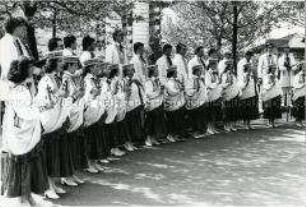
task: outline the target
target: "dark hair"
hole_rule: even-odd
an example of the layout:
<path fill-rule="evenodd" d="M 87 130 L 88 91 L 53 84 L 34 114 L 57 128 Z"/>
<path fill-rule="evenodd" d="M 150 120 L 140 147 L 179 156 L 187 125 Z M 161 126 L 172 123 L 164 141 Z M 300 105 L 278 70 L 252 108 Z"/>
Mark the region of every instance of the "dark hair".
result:
<path fill-rule="evenodd" d="M 211 48 L 210 50 L 209 48 L 208 55 L 209 56 L 217 52 L 218 51 L 214 48 Z"/>
<path fill-rule="evenodd" d="M 76 63 L 65 62 L 67 63 L 62 64 L 62 66 L 64 71 L 67 70 L 69 65 L 74 64 Z M 78 60 L 78 64 L 77 62 L 79 69 L 81 66 L 81 65 L 79 61 Z"/>
<path fill-rule="evenodd" d="M 165 53 L 168 49 L 172 49 L 172 45 L 168 44 L 165 44 L 163 47 L 163 53 Z"/>
<path fill-rule="evenodd" d="M 119 29 L 117 29 L 113 32 L 112 37 L 114 39 L 115 41 L 115 39 L 119 34 L 123 34 L 123 32 Z"/>
<path fill-rule="evenodd" d="M 46 63 L 46 65 L 45 69 L 46 73 L 50 73 L 56 70 L 59 64 L 59 60 L 57 59 L 48 59 Z"/>
<path fill-rule="evenodd" d="M 58 46 L 58 41 L 61 41 L 61 38 L 55 37 L 56 38 L 51 38 L 48 42 L 48 50 L 50 51 L 54 51 Z"/>
<path fill-rule="evenodd" d="M 83 52 L 84 51 L 88 51 L 89 48 L 95 41 L 96 40 L 88 35 L 84 37 L 82 41 Z"/>
<path fill-rule="evenodd" d="M 252 52 L 251 51 L 247 51 L 245 54 L 245 56 L 252 56 Z"/>
<path fill-rule="evenodd" d="M 170 71 L 168 72 L 167 73 L 167 78 L 169 78 L 173 76 L 176 72 L 177 71 Z"/>
<path fill-rule="evenodd" d="M 148 77 L 151 78 L 154 74 L 155 70 L 149 70 L 148 73 Z"/>
<path fill-rule="evenodd" d="M 20 17 L 11 17 L 6 20 L 8 21 L 6 21 L 4 26 L 7 33 L 12 34 L 15 30 L 17 27 L 22 26 L 26 26 L 28 25 L 26 20 L 24 18 Z"/>
<path fill-rule="evenodd" d="M 114 77 L 118 74 L 119 70 L 118 69 L 115 69 L 111 70 L 111 71 L 109 75 L 109 79 L 113 78 Z"/>
<path fill-rule="evenodd" d="M 76 42 L 76 37 L 73 35 L 69 35 L 65 36 L 63 40 L 64 40 L 64 44 L 65 48 L 70 48 L 72 45 L 73 44 Z"/>
<path fill-rule="evenodd" d="M 144 47 L 144 44 L 140 42 L 136 42 L 134 45 L 134 53 L 136 53 L 140 47 Z"/>
<path fill-rule="evenodd" d="M 200 50 L 204 48 L 203 46 L 200 46 L 195 49 L 195 54 L 197 54 L 201 51 Z"/>
<path fill-rule="evenodd" d="M 17 60 L 15 60 L 11 63 L 10 68 L 8 75 L 8 80 L 16 84 L 22 83 L 29 75 L 29 74 L 28 70 L 30 65 L 32 62 L 30 59 L 23 57 L 21 59 Z"/>
<path fill-rule="evenodd" d="M 181 43 L 179 43 L 176 47 L 176 52 L 179 53 L 181 52 L 183 48 L 187 48 L 185 47 L 187 46 Z"/>

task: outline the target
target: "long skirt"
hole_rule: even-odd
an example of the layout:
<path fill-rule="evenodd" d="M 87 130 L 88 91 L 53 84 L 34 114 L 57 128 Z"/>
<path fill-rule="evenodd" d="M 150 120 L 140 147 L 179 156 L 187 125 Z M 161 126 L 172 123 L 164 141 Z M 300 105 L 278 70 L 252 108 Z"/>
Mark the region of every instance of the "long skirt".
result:
<path fill-rule="evenodd" d="M 84 137 L 86 141 L 86 145 L 87 149 L 86 149 L 89 161 L 90 160 L 96 160 L 101 159 L 100 148 L 101 143 L 99 139 L 101 135 L 100 132 L 99 127 L 100 127 L 98 123 L 96 123 L 84 129 Z"/>
<path fill-rule="evenodd" d="M 159 107 L 151 111 L 146 112 L 145 123 L 145 134 L 156 138 L 161 138 L 166 136 L 167 134 L 166 122 L 165 113 L 162 106 Z"/>
<path fill-rule="evenodd" d="M 12 198 L 13 197 L 17 197 L 29 195 L 32 193 L 41 194 L 45 192 L 48 188 L 48 182 L 46 162 L 44 155 L 43 145 L 42 141 L 36 145 L 36 147 L 29 152 L 23 155 L 14 155 L 10 153 L 6 152 L 2 152 L 1 157 L 1 180 L 2 184 L 1 189 L 1 195 Z"/>
<path fill-rule="evenodd" d="M 223 117 L 223 113 L 222 102 L 220 99 L 212 102 L 209 102 L 208 107 L 206 107 L 207 122 L 213 122 L 222 121 Z"/>
<path fill-rule="evenodd" d="M 98 124 L 99 128 L 98 126 L 99 135 L 98 139 L 99 151 L 99 155 L 100 159 L 106 159 L 108 156 L 109 158 L 111 148 L 110 143 L 110 137 L 112 137 L 112 133 L 113 133 L 109 126 L 109 125 L 104 124 L 103 120 L 101 120 Z"/>
<path fill-rule="evenodd" d="M 131 111 L 128 112 L 125 117 L 128 129 L 128 136 L 131 137 L 131 141 L 134 143 L 139 144 L 144 144 L 145 140 L 144 126 L 145 122 L 144 115 L 144 108 L 143 106 L 139 106 L 137 107 Z"/>
<path fill-rule="evenodd" d="M 273 119 L 271 120 L 278 119 L 282 118 L 281 101 L 281 96 L 278 96 L 276 97 L 264 102 L 263 104 L 264 112 L 264 118 L 269 119 Z"/>
<path fill-rule="evenodd" d="M 206 121 L 205 111 L 205 106 L 201 106 L 201 107 L 188 111 L 187 110 L 188 116 L 188 126 L 189 126 L 193 129 L 191 130 L 200 131 L 204 130 L 204 128 Z"/>
<path fill-rule="evenodd" d="M 241 100 L 240 101 L 240 116 L 241 120 L 245 121 L 248 120 L 254 120 L 258 118 L 259 117 L 258 100 L 258 96 L 254 96 L 249 98 Z"/>
<path fill-rule="evenodd" d="M 69 133 L 68 134 L 68 138 L 70 143 L 70 147 L 73 160 L 74 169 L 77 170 L 82 170 L 87 168 L 88 166 L 88 162 L 87 151 L 84 133 L 84 129 L 79 129 L 73 132 Z"/>
<path fill-rule="evenodd" d="M 239 119 L 239 98 L 237 97 L 234 98 L 228 101 L 224 101 L 223 104 L 223 119 L 225 122 L 238 121 Z"/>
<path fill-rule="evenodd" d="M 294 118 L 295 116 L 296 121 L 300 121 L 305 120 L 305 96 L 301 97 L 298 98 L 298 99 L 293 102 L 293 107 L 292 114 Z"/>
<path fill-rule="evenodd" d="M 60 129 L 56 131 L 42 136 L 44 143 L 45 150 L 44 150 L 46 154 L 46 160 L 47 164 L 48 176 L 53 177 L 68 177 L 73 175 L 74 173 L 74 167 L 72 154 L 68 134 L 65 129 Z"/>
<path fill-rule="evenodd" d="M 168 133 L 174 135 L 180 135 L 184 132 L 185 126 L 183 125 L 184 123 L 182 121 L 183 113 L 182 109 L 179 109 L 175 111 L 166 111 L 166 115 L 167 127 Z"/>

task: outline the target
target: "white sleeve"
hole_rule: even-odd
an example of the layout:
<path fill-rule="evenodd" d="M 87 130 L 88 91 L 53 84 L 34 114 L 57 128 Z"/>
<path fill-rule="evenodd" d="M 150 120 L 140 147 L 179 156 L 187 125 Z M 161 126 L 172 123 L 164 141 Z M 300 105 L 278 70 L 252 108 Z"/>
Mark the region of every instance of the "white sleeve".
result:
<path fill-rule="evenodd" d="M 110 45 L 106 48 L 105 57 L 105 61 L 112 64 L 113 62 L 113 54 L 112 45 Z"/>
<path fill-rule="evenodd" d="M 286 70 L 286 67 L 284 65 L 284 58 L 281 56 L 278 60 L 278 62 L 279 70 L 282 71 Z"/>
<path fill-rule="evenodd" d="M 80 59 L 81 64 L 84 66 L 84 62 L 90 59 L 91 59 L 90 53 L 84 52 L 83 52 L 79 59 Z"/>
<path fill-rule="evenodd" d="M 257 76 L 258 78 L 262 78 L 263 60 L 262 56 L 260 56 L 257 69 Z"/>
<path fill-rule="evenodd" d="M 6 79 L 10 69 L 11 63 L 19 58 L 18 53 L 12 41 L 9 41 L 5 42 L 5 40 L 3 40 L 1 41 L 0 50 L 0 55 L 1 73 L 1 79 Z"/>

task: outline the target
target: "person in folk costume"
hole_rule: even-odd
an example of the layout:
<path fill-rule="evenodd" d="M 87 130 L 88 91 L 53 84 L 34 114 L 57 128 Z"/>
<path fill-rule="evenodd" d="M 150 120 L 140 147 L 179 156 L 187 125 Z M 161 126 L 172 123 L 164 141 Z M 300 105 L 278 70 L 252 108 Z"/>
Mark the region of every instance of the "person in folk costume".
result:
<path fill-rule="evenodd" d="M 65 99 L 67 96 L 66 82 L 62 82 L 61 78 L 62 68 L 61 61 L 62 55 L 62 51 L 55 51 L 48 54 L 47 60 L 45 68 L 45 73 L 38 84 L 38 93 L 36 97 L 36 102 L 40 109 L 40 114 L 42 125 L 44 129 L 42 137 L 44 144 L 44 148 L 46 156 L 47 168 L 49 179 L 49 188 L 45 193 L 46 198 L 57 199 L 59 198 L 58 194 L 62 194 L 66 192 L 61 188 L 55 185 L 55 180 L 59 177 L 62 184 L 67 184 L 73 186 L 77 185 L 74 181 L 69 178 L 73 175 L 74 171 L 71 154 L 69 147 L 68 139 L 66 129 L 68 122 L 68 117 L 70 109 L 65 103 Z"/>
<path fill-rule="evenodd" d="M 210 59 L 205 76 L 205 84 L 207 88 L 207 94 L 209 102 L 208 106 L 206 107 L 207 123 L 207 134 L 210 135 L 214 134 L 219 132 L 215 129 L 215 125 L 216 121 L 221 121 L 223 116 L 222 111 L 222 100 L 221 102 L 223 87 L 222 89 L 221 79 L 219 78 L 217 66 L 218 64 L 218 60 L 216 59 Z"/>
<path fill-rule="evenodd" d="M 63 58 L 63 72 L 62 79 L 67 85 L 67 91 L 68 95 L 67 99 L 65 103 L 71 105 L 71 109 L 69 115 L 69 128 L 67 128 L 68 137 L 69 141 L 69 145 L 71 149 L 74 168 L 76 170 L 84 170 L 87 166 L 87 162 L 84 145 L 85 145 L 84 140 L 84 135 L 82 129 L 84 118 L 85 103 L 82 98 L 84 94 L 84 90 L 83 89 L 82 84 L 79 80 L 74 77 L 80 67 L 79 58 L 76 56 L 67 56 Z M 73 179 L 76 183 L 81 184 L 85 182 L 79 178 L 75 175 L 73 175 Z"/>
<path fill-rule="evenodd" d="M 119 148 L 123 146 L 127 151 L 133 151 L 137 149 L 138 148 L 134 146 L 131 141 L 132 139 L 130 135 L 126 118 L 127 106 L 126 100 L 127 96 L 127 92 L 125 89 L 125 80 L 123 80 L 119 75 L 119 71 L 122 70 L 122 66 L 120 70 L 120 65 L 116 64 L 113 69 L 111 88 L 112 88 L 115 104 L 117 109 L 116 110 L 116 117 L 114 125 L 115 133 L 114 132 L 114 137 L 112 145 L 111 154 L 118 157 L 122 156 L 126 154 L 123 150 Z"/>
<path fill-rule="evenodd" d="M 158 77 L 159 77 L 157 65 L 148 66 L 148 78 L 145 83 L 145 110 L 146 114 L 145 125 L 146 134 L 147 138 L 145 144 L 149 147 L 153 145 L 157 145 L 161 144 L 156 140 L 160 139 L 166 135 L 167 131 L 166 127 L 165 116 L 163 108 L 163 100 L 164 86 L 162 86 L 160 81 Z"/>
<path fill-rule="evenodd" d="M 187 50 L 187 46 L 181 43 L 179 43 L 176 47 L 176 53 L 173 59 L 173 65 L 177 66 L 177 70 L 178 76 L 179 81 L 184 84 L 184 83 L 188 78 L 188 68 L 186 56 Z"/>
<path fill-rule="evenodd" d="M 142 85 L 143 84 L 144 84 L 146 79 L 146 75 L 145 71 L 147 64 L 147 62 L 144 57 L 144 44 L 140 42 L 138 42 L 134 44 L 134 55 L 130 62 L 130 64 L 134 64 L 135 73 L 134 75 L 134 79 L 138 79 Z"/>
<path fill-rule="evenodd" d="M 164 109 L 166 112 L 167 125 L 168 135 L 167 137 L 168 141 L 172 142 L 176 142 L 179 138 L 178 137 L 182 134 L 184 127 L 181 120 L 182 120 L 182 115 L 181 110 L 184 106 L 186 102 L 185 97 L 184 87 L 182 85 L 177 79 L 177 68 L 176 66 L 172 66 L 168 68 L 167 73 L 167 81 L 165 86 L 164 101 Z"/>
<path fill-rule="evenodd" d="M 211 59 L 216 60 L 219 58 L 218 51 L 214 48 L 210 48 L 208 51 L 208 55 L 207 53 L 208 56 L 207 60 L 205 62 L 205 66 L 207 67 L 209 63 L 209 62 Z"/>
<path fill-rule="evenodd" d="M 4 115 L 2 140 L 1 163 L 1 188 L 2 202 L 9 206 L 52 206 L 52 204 L 43 200 L 41 196 L 48 187 L 48 181 L 43 149 L 43 142 L 41 136 L 43 130 L 41 124 L 39 110 L 34 100 L 35 96 L 34 92 L 30 86 L 31 82 L 26 82 L 32 74 L 31 60 L 25 57 L 21 57 L 20 60 L 15 60 L 11 63 L 11 67 L 7 76 L 12 85 L 9 96 L 5 103 L 6 110 Z"/>
<path fill-rule="evenodd" d="M 224 128 L 226 132 L 235 131 L 237 131 L 237 122 L 240 118 L 239 113 L 239 102 L 240 88 L 238 87 L 236 75 L 234 73 L 233 60 L 229 60 L 224 63 L 226 66 L 223 71 L 223 72 L 220 76 L 221 80 L 221 84 L 223 88 L 222 96 L 223 102 L 223 114 Z"/>
<path fill-rule="evenodd" d="M 100 105 L 105 108 L 105 113 L 99 121 L 100 135 L 104 138 L 100 139 L 101 143 L 101 158 L 99 162 L 104 164 L 108 164 L 110 160 L 108 158 L 110 157 L 111 145 L 111 139 L 113 139 L 113 130 L 112 126 L 114 125 L 110 124 L 115 120 L 116 114 L 116 108 L 114 102 L 111 86 L 111 79 L 110 79 L 112 68 L 110 64 L 101 62 L 100 60 L 100 67 L 102 71 L 102 73 L 100 77 L 99 78 L 99 84 L 101 91 L 101 100 Z"/>
<path fill-rule="evenodd" d="M 218 64 L 218 72 L 220 77 L 224 72 L 225 69 L 227 68 L 228 64 L 227 64 L 229 60 L 231 60 L 232 55 L 231 52 L 232 51 L 226 50 L 224 53 L 223 58 Z"/>
<path fill-rule="evenodd" d="M 91 59 L 95 58 L 95 53 L 94 55 L 95 47 L 95 39 L 88 35 L 84 37 L 82 41 L 83 52 L 81 53 L 80 58 L 81 65 L 84 66 L 84 62 Z"/>
<path fill-rule="evenodd" d="M 100 103 L 101 99 L 101 90 L 100 86 L 99 79 L 102 73 L 100 61 L 99 59 L 91 59 L 84 62 L 84 87 L 85 93 L 83 98 L 85 102 L 84 121 L 84 125 L 85 127 L 84 132 L 87 149 L 88 157 L 89 161 L 88 162 L 88 168 L 85 170 L 91 173 L 97 173 L 104 170 L 102 166 L 98 164 L 101 157 L 101 139 L 105 139 L 102 136 L 101 138 L 99 121 L 105 112 L 105 107 Z"/>
<path fill-rule="evenodd" d="M 193 135 L 195 139 L 201 138 L 203 133 L 201 132 L 203 131 L 205 122 L 206 122 L 205 117 L 206 117 L 204 104 L 208 102 L 207 91 L 205 84 L 205 81 L 202 75 L 203 70 L 203 66 L 201 65 L 196 65 L 192 67 L 193 74 L 186 82 L 186 102 L 187 100 L 186 106 L 189 116 L 190 116 L 189 121 L 191 122 L 190 124 L 195 132 Z"/>
<path fill-rule="evenodd" d="M 204 54 L 204 47 L 202 46 L 200 46 L 195 49 L 195 55 L 188 63 L 188 76 L 191 77 L 192 75 L 192 69 L 193 67 L 198 65 L 202 65 L 203 69 L 202 74 L 202 76 L 205 76 L 205 71 L 204 69 L 206 68 L 205 61 L 203 60 L 205 52 Z"/>
<path fill-rule="evenodd" d="M 282 106 L 286 107 L 290 107 L 287 109 L 289 109 L 287 115 L 289 115 L 290 109 L 292 106 L 292 99 L 291 101 L 292 95 L 292 89 L 293 71 L 297 69 L 297 65 L 294 57 L 293 54 L 289 54 L 290 50 L 289 46 L 286 46 L 282 55 L 278 60 L 278 65 L 280 73 L 280 84 L 282 88 L 283 92 L 282 101 Z"/>
<path fill-rule="evenodd" d="M 131 142 L 135 145 L 144 145 L 145 143 L 144 122 L 145 124 L 144 103 L 145 105 L 144 98 L 144 87 L 140 81 L 136 78 L 134 78 L 135 73 L 134 64 L 123 65 L 123 73 L 124 89 L 126 93 L 126 99 L 127 111 L 125 119 L 128 127 L 129 135 L 132 139 L 127 141 L 128 146 Z"/>
<path fill-rule="evenodd" d="M 297 127 L 303 127 L 303 120 L 305 120 L 305 102 L 306 90 L 306 86 L 305 75 L 306 77 L 305 69 L 304 69 L 301 64 L 295 71 L 295 74 L 293 80 L 293 98 L 292 96 L 293 104 L 293 109 L 292 114 L 295 119 Z"/>
<path fill-rule="evenodd" d="M 266 75 L 262 76 L 262 84 L 261 97 L 263 104 L 264 114 L 264 118 L 268 119 L 269 121 L 268 127 L 269 126 L 275 127 L 275 119 L 279 119 L 282 117 L 281 102 L 281 98 L 282 92 L 278 77 L 277 76 L 277 69 L 275 65 L 270 65 Z"/>
<path fill-rule="evenodd" d="M 77 47 L 76 38 L 74 35 L 68 35 L 63 38 L 64 42 L 65 49 L 63 51 L 63 56 L 76 56 L 76 55 L 75 51 Z"/>
<path fill-rule="evenodd" d="M 122 77 L 122 65 L 127 64 L 128 62 L 127 57 L 127 53 L 125 48 L 123 44 L 124 40 L 124 34 L 122 30 L 118 29 L 117 29 L 113 32 L 112 36 L 113 40 L 110 45 L 108 45 L 106 49 L 106 53 L 105 62 L 107 62 L 111 64 L 118 64 L 119 66 L 119 77 Z"/>
<path fill-rule="evenodd" d="M 266 52 L 259 57 L 257 69 L 257 83 L 261 94 L 261 88 L 260 88 L 262 84 L 264 76 L 268 73 L 270 67 L 272 66 L 278 68 L 278 59 L 276 55 L 274 53 L 273 55 L 274 49 L 274 45 L 270 42 L 266 42 L 265 49 L 266 47 Z M 263 106 L 261 96 L 259 98 L 259 112 L 262 113 L 263 111 Z"/>
<path fill-rule="evenodd" d="M 240 104 L 241 116 L 240 116 L 244 124 L 245 129 L 252 129 L 251 124 L 251 120 L 253 120 L 257 119 L 259 114 L 258 109 L 258 93 L 257 88 L 254 71 L 253 70 L 253 64 L 251 60 L 252 56 L 251 52 L 247 51 L 245 54 L 245 57 L 238 62 L 237 70 L 237 74 L 238 84 L 240 88 L 241 92 L 240 97 Z"/>
<path fill-rule="evenodd" d="M 173 64 L 171 56 L 172 54 L 172 46 L 169 44 L 165 44 L 163 47 L 163 54 L 156 62 L 157 67 L 158 65 L 159 75 L 159 79 L 164 86 L 167 81 L 167 71 Z"/>

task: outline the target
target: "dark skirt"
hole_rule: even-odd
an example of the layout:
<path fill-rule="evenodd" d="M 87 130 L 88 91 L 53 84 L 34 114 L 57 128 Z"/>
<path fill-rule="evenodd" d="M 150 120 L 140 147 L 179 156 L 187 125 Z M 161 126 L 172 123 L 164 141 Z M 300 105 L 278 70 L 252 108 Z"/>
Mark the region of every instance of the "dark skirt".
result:
<path fill-rule="evenodd" d="M 185 129 L 184 122 L 182 121 L 184 116 L 184 110 L 180 109 L 179 109 L 175 111 L 166 111 L 166 115 L 167 129 L 168 133 L 174 135 L 179 135 L 183 134 Z"/>
<path fill-rule="evenodd" d="M 245 120 L 243 121 L 250 120 L 254 120 L 258 118 L 259 117 L 258 100 L 258 96 L 255 96 L 253 97 L 241 100 L 240 101 L 240 116 L 241 120 Z"/>
<path fill-rule="evenodd" d="M 107 159 L 105 158 L 109 157 L 111 148 L 110 147 L 110 137 L 112 136 L 112 132 L 109 127 L 109 125 L 105 125 L 101 120 L 98 124 L 98 142 L 99 150 L 98 148 L 99 158 L 102 159 Z"/>
<path fill-rule="evenodd" d="M 92 160 L 96 160 L 101 159 L 100 151 L 100 147 L 101 143 L 99 139 L 101 135 L 100 132 L 98 123 L 96 123 L 84 129 L 84 137 L 86 141 L 86 149 L 88 157 L 88 159 Z"/>
<path fill-rule="evenodd" d="M 293 117 L 297 120 L 295 121 L 300 121 L 305 120 L 305 96 L 301 97 L 298 98 L 298 99 L 293 102 L 293 108 L 292 113 Z"/>
<path fill-rule="evenodd" d="M 202 131 L 204 128 L 206 122 L 206 118 L 205 114 L 206 108 L 205 106 L 201 106 L 201 107 L 191 110 L 187 112 L 188 114 L 188 126 L 193 130 L 198 131 Z"/>
<path fill-rule="evenodd" d="M 128 129 L 128 136 L 131 137 L 131 142 L 139 144 L 144 144 L 145 140 L 144 126 L 145 124 L 144 112 L 144 108 L 143 106 L 139 106 L 133 110 L 128 112 L 125 117 Z"/>
<path fill-rule="evenodd" d="M 274 98 L 267 101 L 263 103 L 264 111 L 264 118 L 269 119 L 278 119 L 282 118 L 281 100 L 281 96 L 278 96 Z"/>
<path fill-rule="evenodd" d="M 224 101 L 223 104 L 223 119 L 225 122 L 238 121 L 240 116 L 238 115 L 240 114 L 239 107 L 239 98 L 237 97 L 234 98 L 228 101 Z"/>
<path fill-rule="evenodd" d="M 166 136 L 167 135 L 166 120 L 164 111 L 162 106 L 159 107 L 151 111 L 146 112 L 145 123 L 145 129 L 146 135 L 148 135 L 157 138 L 161 138 Z"/>
<path fill-rule="evenodd" d="M 2 152 L 1 157 L 1 180 L 2 184 L 1 189 L 1 195 L 3 195 L 11 198 L 29 195 L 31 193 L 41 194 L 45 192 L 48 188 L 48 179 L 47 174 L 46 161 L 44 156 L 43 145 L 41 141 L 34 149 L 27 153 L 23 155 L 18 155 L 16 156 L 10 153 Z"/>
<path fill-rule="evenodd" d="M 223 117 L 223 112 L 222 103 L 221 99 L 211 102 L 209 102 L 208 107 L 207 109 L 206 107 L 207 122 L 211 122 L 222 121 Z"/>
<path fill-rule="evenodd" d="M 68 134 L 65 129 L 61 129 L 54 132 L 42 136 L 43 138 L 46 156 L 48 175 L 48 176 L 53 177 L 68 177 L 73 175 L 74 173 L 74 167 L 72 154 L 71 149 L 71 144 L 69 139 Z"/>
<path fill-rule="evenodd" d="M 86 169 L 88 166 L 87 150 L 86 145 L 87 143 L 85 142 L 84 131 L 83 129 L 79 129 L 73 132 L 69 133 L 68 134 L 68 138 L 70 143 L 70 147 L 73 161 L 74 168 L 75 170 L 79 170 Z"/>

